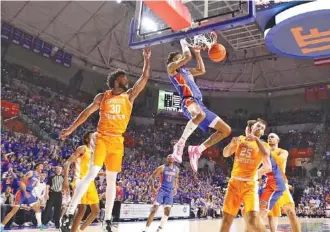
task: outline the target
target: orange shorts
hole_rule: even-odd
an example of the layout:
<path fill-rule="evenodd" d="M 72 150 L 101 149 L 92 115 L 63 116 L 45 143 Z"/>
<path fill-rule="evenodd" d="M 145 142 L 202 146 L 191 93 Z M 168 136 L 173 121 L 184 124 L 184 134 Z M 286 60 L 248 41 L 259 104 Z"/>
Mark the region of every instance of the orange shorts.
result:
<path fill-rule="evenodd" d="M 97 134 L 95 144 L 95 146 L 93 156 L 93 164 L 102 167 L 104 163 L 107 171 L 117 172 L 121 172 L 122 160 L 124 153 L 124 140 L 123 136 L 113 136 L 105 135 L 98 133 Z"/>
<path fill-rule="evenodd" d="M 281 213 L 281 209 L 284 205 L 291 204 L 294 206 L 295 204 L 293 200 L 292 196 L 289 190 L 288 189 L 284 191 L 283 194 L 280 198 L 275 204 L 271 211 L 269 212 L 268 216 L 276 217 L 280 217 L 282 215 Z"/>
<path fill-rule="evenodd" d="M 243 181 L 232 178 L 229 181 L 227 190 L 224 202 L 223 212 L 227 213 L 233 216 L 236 216 L 240 208 L 242 202 L 243 202 L 244 208 L 244 212 L 257 211 L 258 213 L 259 209 L 258 184 L 258 181 Z"/>

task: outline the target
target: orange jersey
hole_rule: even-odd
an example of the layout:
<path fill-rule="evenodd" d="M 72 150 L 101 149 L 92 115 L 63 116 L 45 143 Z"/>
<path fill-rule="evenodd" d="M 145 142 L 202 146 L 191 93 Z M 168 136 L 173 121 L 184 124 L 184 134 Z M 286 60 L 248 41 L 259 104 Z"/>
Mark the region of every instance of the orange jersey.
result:
<path fill-rule="evenodd" d="M 119 95 L 113 95 L 111 90 L 107 90 L 104 94 L 100 107 L 99 113 L 100 117 L 97 129 L 98 132 L 105 135 L 122 134 L 126 131 L 127 126 L 129 122 L 132 110 L 132 103 L 130 102 L 128 94 L 126 92 Z"/>
<path fill-rule="evenodd" d="M 262 154 L 258 147 L 257 143 L 253 141 L 247 141 L 245 140 L 245 136 L 241 136 L 240 135 L 238 144 L 235 152 L 235 156 L 233 168 L 231 175 L 232 177 L 250 181 L 251 180 L 256 180 L 257 178 L 257 171 L 262 162 L 263 155 Z M 263 142 L 264 145 L 268 148 L 270 147 L 267 143 Z"/>
<path fill-rule="evenodd" d="M 276 162 L 273 164 L 272 165 L 273 171 L 266 174 L 269 182 L 276 182 L 275 179 L 278 178 L 283 178 L 284 181 L 287 185 L 288 181 L 285 174 L 286 164 L 286 159 L 285 159 L 279 155 L 281 155 L 281 153 L 286 150 L 284 150 L 280 148 L 277 148 L 271 152 L 271 156 L 272 162 Z M 279 169 L 277 170 L 273 170 L 277 168 Z"/>
<path fill-rule="evenodd" d="M 85 149 L 85 153 L 77 159 L 76 163 L 75 164 L 75 174 L 74 178 L 77 179 L 82 179 L 88 172 L 90 168 L 91 164 L 91 150 L 85 145 L 84 144 Z"/>

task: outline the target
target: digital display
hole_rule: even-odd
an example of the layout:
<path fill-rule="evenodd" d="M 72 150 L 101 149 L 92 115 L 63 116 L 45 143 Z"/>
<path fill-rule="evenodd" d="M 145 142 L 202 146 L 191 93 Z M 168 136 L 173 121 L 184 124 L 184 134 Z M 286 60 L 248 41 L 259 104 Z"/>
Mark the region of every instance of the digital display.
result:
<path fill-rule="evenodd" d="M 22 46 L 27 49 L 30 49 L 32 46 L 33 36 L 29 34 L 25 33 L 24 36 L 23 44 Z"/>
<path fill-rule="evenodd" d="M 58 50 L 55 55 L 55 59 L 56 63 L 62 64 L 63 62 L 63 58 L 64 52 L 62 50 Z"/>
<path fill-rule="evenodd" d="M 1 33 L 1 38 L 6 39 L 8 40 L 11 34 L 12 30 L 13 27 L 10 25 L 6 23 L 4 23 L 2 24 Z"/>
<path fill-rule="evenodd" d="M 44 41 L 44 45 L 42 49 L 43 53 L 43 57 L 44 56 L 49 58 L 51 56 L 52 46 L 52 45 L 45 42 Z"/>
<path fill-rule="evenodd" d="M 12 42 L 16 44 L 20 44 L 23 37 L 23 31 L 19 29 L 15 28 L 13 33 L 13 37 Z"/>
<path fill-rule="evenodd" d="M 67 67 L 71 67 L 72 58 L 72 54 L 68 53 L 65 52 L 64 55 L 63 61 L 63 65 Z"/>
<path fill-rule="evenodd" d="M 43 42 L 43 41 L 36 37 L 35 36 L 33 43 L 33 52 L 34 52 L 38 54 L 40 54 L 42 48 Z"/>
<path fill-rule="evenodd" d="M 159 91 L 158 110 L 161 111 L 166 111 L 179 112 L 183 112 L 181 108 L 181 98 L 177 93 L 161 90 Z"/>

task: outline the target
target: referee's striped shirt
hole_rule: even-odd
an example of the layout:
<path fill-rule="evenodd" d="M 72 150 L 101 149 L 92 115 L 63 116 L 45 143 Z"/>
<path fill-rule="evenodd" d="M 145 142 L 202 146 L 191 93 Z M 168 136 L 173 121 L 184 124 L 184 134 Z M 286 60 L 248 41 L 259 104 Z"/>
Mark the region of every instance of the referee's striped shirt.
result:
<path fill-rule="evenodd" d="M 51 186 L 50 187 L 50 192 L 60 192 L 62 191 L 62 187 L 63 185 L 64 179 L 62 175 L 55 175 L 51 177 L 48 180 L 47 185 Z"/>

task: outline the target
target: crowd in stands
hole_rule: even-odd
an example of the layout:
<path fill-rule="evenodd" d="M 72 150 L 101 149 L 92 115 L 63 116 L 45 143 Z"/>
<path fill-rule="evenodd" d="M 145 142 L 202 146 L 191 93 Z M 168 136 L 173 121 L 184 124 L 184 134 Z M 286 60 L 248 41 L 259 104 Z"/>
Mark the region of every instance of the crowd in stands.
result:
<path fill-rule="evenodd" d="M 83 94 L 74 95 L 64 90 L 67 88 L 51 78 L 44 77 L 12 64 L 5 63 L 2 69 L 6 81 L 1 85 L 1 99 L 20 104 L 22 113 L 29 117 L 54 139 L 58 138 L 60 130 L 68 126 L 91 98 L 86 100 L 81 98 Z M 14 133 L 2 128 L 1 138 L 2 172 L 2 181 L 1 190 L 3 203 L 12 205 L 13 197 L 19 187 L 18 182 L 20 178 L 38 162 L 44 163 L 45 183 L 49 176 L 53 175 L 56 166 L 63 166 L 65 161 L 79 143 L 84 132 L 95 128 L 97 116 L 94 116 L 75 132 L 73 136 L 66 142 L 46 141 L 29 134 Z M 183 127 L 171 125 L 144 126 L 131 123 L 125 135 L 135 139 L 135 146 L 128 146 L 125 152 L 122 171 L 118 177 L 117 190 L 117 199 L 126 202 L 150 202 L 152 198 L 152 193 L 148 180 L 151 174 L 157 167 L 165 162 L 164 157 L 170 153 L 175 139 L 179 138 Z M 212 171 L 208 168 L 201 168 L 197 176 L 182 165 L 180 172 L 180 186 L 174 199 L 176 203 L 190 203 L 195 216 L 202 217 L 220 217 L 227 181 L 229 174 L 217 166 Z M 316 179 L 306 190 L 299 206 L 303 208 L 310 205 L 312 199 L 318 202 L 314 205 L 326 208 L 330 203 L 330 180 Z M 289 132 L 291 133 L 280 135 L 283 141 L 283 149 L 313 147 L 317 138 L 317 134 L 313 132 L 299 133 Z M 276 115 L 278 121 L 289 123 L 293 121 L 301 122 L 305 119 L 321 120 L 321 112 L 315 111 L 298 112 L 295 116 L 284 113 Z M 100 175 L 96 180 L 97 187 L 102 201 L 104 200 L 105 185 L 104 176 Z M 208 135 L 197 132 L 189 139 L 189 143 L 198 144 Z M 219 145 L 220 149 L 230 141 L 229 138 Z M 300 181 L 295 178 L 289 179 L 293 185 Z M 187 155 L 183 158 L 188 159 Z"/>

